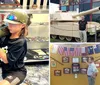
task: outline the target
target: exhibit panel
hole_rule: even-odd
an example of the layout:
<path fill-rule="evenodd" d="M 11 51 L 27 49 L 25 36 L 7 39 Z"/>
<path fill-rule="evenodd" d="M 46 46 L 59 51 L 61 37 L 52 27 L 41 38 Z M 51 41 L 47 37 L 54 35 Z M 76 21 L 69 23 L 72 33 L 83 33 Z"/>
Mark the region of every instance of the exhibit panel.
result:
<path fill-rule="evenodd" d="M 50 44 L 50 74 L 51 72 L 50 77 L 51 80 L 50 81 L 51 85 L 67 85 L 65 84 L 70 85 L 88 85 L 87 70 L 88 66 L 85 62 L 85 61 L 89 62 L 89 60 L 92 56 L 94 58 L 95 64 L 98 70 L 99 71 L 95 80 L 95 85 L 100 85 L 99 78 L 100 80 L 100 55 L 99 57 L 100 53 L 100 44 Z"/>

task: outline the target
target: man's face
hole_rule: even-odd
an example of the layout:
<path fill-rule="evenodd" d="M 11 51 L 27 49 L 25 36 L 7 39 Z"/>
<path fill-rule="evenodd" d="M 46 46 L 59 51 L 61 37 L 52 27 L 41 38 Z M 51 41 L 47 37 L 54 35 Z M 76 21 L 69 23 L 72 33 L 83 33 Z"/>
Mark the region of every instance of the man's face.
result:
<path fill-rule="evenodd" d="M 82 15 L 82 21 L 86 20 L 85 19 L 84 15 L 83 17 Z"/>
<path fill-rule="evenodd" d="M 92 63 L 92 61 L 90 57 L 88 61 L 90 62 L 88 63 Z"/>

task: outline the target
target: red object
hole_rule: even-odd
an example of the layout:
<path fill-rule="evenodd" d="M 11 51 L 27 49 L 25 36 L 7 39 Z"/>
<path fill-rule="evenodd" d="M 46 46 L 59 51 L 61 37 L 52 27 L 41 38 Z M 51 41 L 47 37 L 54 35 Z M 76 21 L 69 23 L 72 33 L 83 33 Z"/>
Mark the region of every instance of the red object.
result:
<path fill-rule="evenodd" d="M 2 14 L 1 13 L 2 20 L 4 20 L 4 16 L 6 15 Z"/>

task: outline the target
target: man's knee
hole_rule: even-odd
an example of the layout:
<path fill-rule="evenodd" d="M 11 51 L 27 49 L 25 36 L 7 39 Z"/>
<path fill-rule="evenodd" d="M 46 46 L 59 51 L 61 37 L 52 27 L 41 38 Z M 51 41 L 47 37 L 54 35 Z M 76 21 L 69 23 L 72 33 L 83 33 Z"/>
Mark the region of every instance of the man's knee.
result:
<path fill-rule="evenodd" d="M 10 81 L 8 82 L 12 85 L 16 85 L 20 83 L 20 79 L 18 77 L 14 76 L 8 76 L 4 79 L 8 81 Z"/>
<path fill-rule="evenodd" d="M 11 85 L 9 81 L 5 80 L 1 80 L 3 81 L 0 81 L 0 85 Z"/>

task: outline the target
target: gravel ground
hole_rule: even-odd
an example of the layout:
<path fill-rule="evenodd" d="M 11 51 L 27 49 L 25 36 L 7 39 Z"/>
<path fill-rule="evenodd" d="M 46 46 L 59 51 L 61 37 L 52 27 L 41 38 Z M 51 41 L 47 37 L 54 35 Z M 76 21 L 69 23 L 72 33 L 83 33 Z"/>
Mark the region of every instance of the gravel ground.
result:
<path fill-rule="evenodd" d="M 26 81 L 27 79 L 30 83 L 30 85 L 49 85 L 49 65 L 26 65 L 27 71 L 28 72 L 27 74 Z M 1 74 L 0 76 L 0 80 L 2 80 Z M 0 75 L 1 73 L 1 68 L 0 70 Z"/>

